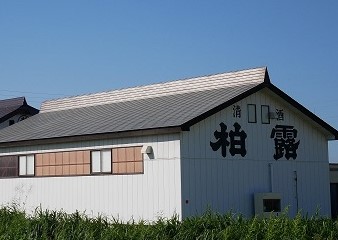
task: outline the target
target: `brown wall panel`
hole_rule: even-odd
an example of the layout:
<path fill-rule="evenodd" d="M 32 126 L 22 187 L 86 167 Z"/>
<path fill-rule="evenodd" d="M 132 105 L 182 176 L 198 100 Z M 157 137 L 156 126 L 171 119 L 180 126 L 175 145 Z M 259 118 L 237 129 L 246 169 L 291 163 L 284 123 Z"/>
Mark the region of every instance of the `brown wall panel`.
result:
<path fill-rule="evenodd" d="M 128 162 L 126 163 L 127 165 L 127 171 L 126 169 L 127 173 L 134 173 L 135 168 L 134 167 L 135 163 L 133 162 Z"/>
<path fill-rule="evenodd" d="M 35 176 L 42 176 L 42 166 L 37 166 L 35 169 Z"/>
<path fill-rule="evenodd" d="M 90 164 L 90 151 L 84 151 L 84 164 Z"/>
<path fill-rule="evenodd" d="M 135 162 L 135 173 L 143 173 L 144 169 L 143 171 L 143 162 Z"/>
<path fill-rule="evenodd" d="M 50 162 L 50 165 L 56 165 L 56 153 L 50 153 L 50 160 L 49 158 Z"/>
<path fill-rule="evenodd" d="M 136 147 L 134 148 L 135 152 L 135 161 L 143 161 L 143 154 L 141 152 L 142 147 Z"/>
<path fill-rule="evenodd" d="M 62 152 L 58 152 L 57 154 L 56 152 L 56 165 L 62 165 L 63 163 L 63 153 Z"/>
<path fill-rule="evenodd" d="M 77 159 L 76 164 L 83 164 L 84 160 L 84 151 L 77 151 L 76 154 L 76 161 Z"/>
<path fill-rule="evenodd" d="M 77 165 L 70 165 L 69 168 L 69 174 L 72 175 L 76 175 L 77 173 Z"/>
<path fill-rule="evenodd" d="M 55 174 L 58 176 L 63 175 L 63 168 L 61 164 L 60 166 L 56 166 L 55 170 Z"/>
<path fill-rule="evenodd" d="M 49 168 L 49 172 L 51 176 L 55 176 L 56 174 L 56 166 L 50 166 Z"/>
<path fill-rule="evenodd" d="M 69 152 L 69 160 L 70 158 L 69 163 L 72 164 L 76 164 L 77 162 L 77 154 L 74 150 L 74 152 Z"/>
<path fill-rule="evenodd" d="M 50 156 L 49 158 L 50 154 L 49 153 L 41 155 L 43 156 L 42 164 L 43 166 L 47 166 L 50 165 L 50 160 L 49 162 Z"/>
<path fill-rule="evenodd" d="M 43 156 L 42 154 L 36 154 L 35 157 L 35 166 L 42 166 Z"/>
<path fill-rule="evenodd" d="M 83 167 L 83 174 L 90 174 L 90 164 L 85 164 Z"/>
<path fill-rule="evenodd" d="M 70 164 L 70 153 L 68 152 L 63 152 L 63 157 L 62 164 L 65 165 Z"/>
<path fill-rule="evenodd" d="M 134 151 L 135 152 L 133 147 L 128 147 L 130 148 L 126 148 L 126 160 L 129 161 L 134 161 L 135 159 L 135 155 Z"/>

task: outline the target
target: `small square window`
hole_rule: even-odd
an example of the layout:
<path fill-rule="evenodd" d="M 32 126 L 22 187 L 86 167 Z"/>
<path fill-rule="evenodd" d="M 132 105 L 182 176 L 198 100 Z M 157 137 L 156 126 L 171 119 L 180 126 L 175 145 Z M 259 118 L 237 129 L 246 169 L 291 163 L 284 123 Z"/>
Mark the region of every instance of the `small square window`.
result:
<path fill-rule="evenodd" d="M 257 122 L 256 111 L 256 105 L 254 104 L 248 104 L 248 122 L 251 123 L 255 123 Z"/>
<path fill-rule="evenodd" d="M 261 118 L 262 124 L 270 124 L 269 110 L 269 106 L 267 105 L 262 105 L 261 108 Z"/>
<path fill-rule="evenodd" d="M 108 150 L 94 151 L 91 152 L 91 172 L 95 174 L 96 173 L 111 173 L 111 151 L 109 148 Z"/>
<path fill-rule="evenodd" d="M 263 208 L 264 212 L 280 212 L 281 210 L 281 200 L 279 199 L 263 199 Z"/>
<path fill-rule="evenodd" d="M 28 155 L 26 156 L 20 156 L 19 159 L 19 175 L 22 176 L 34 176 L 34 170 L 35 166 L 34 161 L 35 163 L 34 155 Z"/>

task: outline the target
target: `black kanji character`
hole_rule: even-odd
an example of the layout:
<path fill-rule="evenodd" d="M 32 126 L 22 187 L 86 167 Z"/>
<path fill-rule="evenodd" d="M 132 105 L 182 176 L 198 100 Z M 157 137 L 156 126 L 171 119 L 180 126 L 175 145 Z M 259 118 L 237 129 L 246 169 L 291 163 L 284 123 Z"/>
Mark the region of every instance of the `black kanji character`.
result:
<path fill-rule="evenodd" d="M 229 151 L 232 156 L 236 155 L 234 154 L 240 154 L 243 158 L 246 154 L 245 140 L 247 136 L 247 135 L 243 130 L 239 131 L 241 128 L 241 127 L 237 122 L 233 125 L 236 131 L 232 131 L 232 129 L 229 133 L 230 141 L 230 147 Z"/>
<path fill-rule="evenodd" d="M 296 142 L 295 139 L 297 137 L 297 133 L 298 133 L 296 129 L 294 129 L 294 126 L 280 125 L 276 125 L 272 130 L 270 138 L 274 138 L 275 148 L 275 154 L 273 155 L 274 159 L 278 160 L 284 156 L 284 151 L 285 153 L 285 157 L 288 161 L 291 158 L 296 159 L 297 157 L 297 151 L 300 141 Z"/>
<path fill-rule="evenodd" d="M 227 141 L 228 135 L 227 131 L 226 133 L 227 127 L 222 121 L 220 124 L 221 130 L 220 132 L 216 130 L 214 133 L 215 138 L 218 139 L 217 141 L 213 143 L 213 142 L 210 141 L 210 145 L 213 150 L 213 151 L 217 151 L 220 147 L 222 148 L 221 150 L 223 158 L 224 157 L 226 157 L 226 147 L 229 146 L 229 142 Z"/>
<path fill-rule="evenodd" d="M 238 105 L 233 105 L 233 117 L 236 118 L 241 118 L 241 107 Z"/>

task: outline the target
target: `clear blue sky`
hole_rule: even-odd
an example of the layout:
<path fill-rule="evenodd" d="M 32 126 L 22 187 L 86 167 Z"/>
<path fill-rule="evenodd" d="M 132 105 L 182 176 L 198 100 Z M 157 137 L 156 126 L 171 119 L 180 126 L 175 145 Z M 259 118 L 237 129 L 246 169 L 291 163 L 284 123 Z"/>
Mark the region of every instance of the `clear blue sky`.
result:
<path fill-rule="evenodd" d="M 24 95 L 30 104 L 39 108 L 42 100 L 65 96 L 82 94 L 202 75 L 267 65 L 272 82 L 334 127 L 338 127 L 338 0 L 319 1 L 315 0 L 283 1 L 271 0 L 259 1 L 238 0 L 228 1 L 127 1 L 84 1 L 33 1 L 10 1 L 0 0 L 0 99 Z M 330 161 L 338 163 L 338 143 L 330 143 Z"/>

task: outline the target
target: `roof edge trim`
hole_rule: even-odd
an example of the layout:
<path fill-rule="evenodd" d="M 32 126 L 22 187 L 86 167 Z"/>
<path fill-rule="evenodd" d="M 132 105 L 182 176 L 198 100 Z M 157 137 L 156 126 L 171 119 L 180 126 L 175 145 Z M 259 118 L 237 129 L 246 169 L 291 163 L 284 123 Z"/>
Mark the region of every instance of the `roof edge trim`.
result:
<path fill-rule="evenodd" d="M 148 135 L 155 135 L 169 133 L 176 133 L 181 132 L 181 128 L 176 126 L 171 126 L 169 127 L 144 129 L 138 130 L 132 130 L 119 132 L 101 133 L 84 135 L 72 136 L 59 137 L 51 138 L 37 139 L 18 141 L 8 142 L 4 142 L 0 143 L 0 148 L 23 146 L 42 145 L 48 144 L 63 143 L 67 143 L 79 141 L 85 141 L 107 139 L 117 138 L 134 137 Z"/>
<path fill-rule="evenodd" d="M 334 136 L 334 140 L 338 140 L 338 130 L 337 130 L 333 127 L 320 118 L 291 97 L 274 85 L 270 83 L 270 84 L 267 85 L 268 90 L 269 89 L 283 99 L 298 109 L 298 110 L 328 131 Z"/>
<path fill-rule="evenodd" d="M 265 82 L 265 79 L 264 82 L 258 85 L 231 99 L 223 103 L 196 117 L 182 124 L 181 127 L 183 131 L 189 131 L 191 126 L 199 122 L 216 113 L 245 98 L 268 86 L 269 82 Z M 268 75 L 266 79 L 269 79 Z"/>

